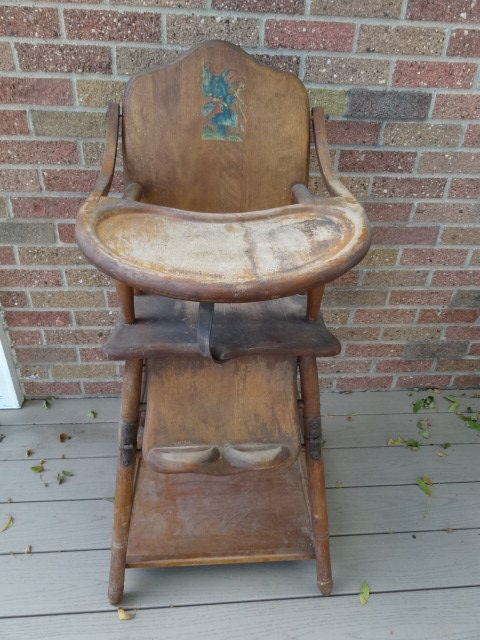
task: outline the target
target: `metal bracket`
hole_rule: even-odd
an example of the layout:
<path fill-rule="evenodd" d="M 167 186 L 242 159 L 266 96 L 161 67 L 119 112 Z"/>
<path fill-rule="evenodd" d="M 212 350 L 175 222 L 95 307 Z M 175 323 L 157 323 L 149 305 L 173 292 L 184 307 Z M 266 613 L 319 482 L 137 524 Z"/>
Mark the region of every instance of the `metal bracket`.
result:
<path fill-rule="evenodd" d="M 132 423 L 122 422 L 119 446 L 119 454 L 120 464 L 125 467 L 129 467 L 133 463 L 135 455 L 135 439 L 137 428 L 137 423 Z"/>
<path fill-rule="evenodd" d="M 317 415 L 317 417 L 310 419 L 307 424 L 308 432 L 309 447 L 309 451 L 310 457 L 314 460 L 321 460 L 322 436 L 321 417 Z"/>
<path fill-rule="evenodd" d="M 214 313 L 214 303 L 210 302 L 199 302 L 199 308 L 197 326 L 197 342 L 198 348 L 202 356 L 211 359 L 216 362 L 220 362 L 213 353 L 211 342 L 211 337 Z"/>

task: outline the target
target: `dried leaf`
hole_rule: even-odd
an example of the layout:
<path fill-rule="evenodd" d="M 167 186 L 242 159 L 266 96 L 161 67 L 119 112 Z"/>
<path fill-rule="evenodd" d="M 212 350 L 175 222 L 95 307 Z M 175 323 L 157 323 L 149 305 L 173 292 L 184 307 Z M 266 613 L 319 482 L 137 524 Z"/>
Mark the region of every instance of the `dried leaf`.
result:
<path fill-rule="evenodd" d="M 31 457 L 33 455 L 34 451 L 30 449 L 27 449 L 25 455 L 27 457 Z"/>
<path fill-rule="evenodd" d="M 97 417 L 97 413 L 95 411 L 91 410 L 88 414 L 88 417 L 92 418 L 96 418 Z"/>
<path fill-rule="evenodd" d="M 361 604 L 366 605 L 369 599 L 370 595 L 370 588 L 367 582 L 363 581 L 360 591 L 359 596 L 358 595 Z"/>
<path fill-rule="evenodd" d="M 421 477 L 417 478 L 416 482 L 419 487 L 426 495 L 430 496 L 432 495 L 432 491 L 430 487 L 431 485 L 432 487 L 433 483 L 425 474 Z"/>
<path fill-rule="evenodd" d="M 60 442 L 62 443 L 66 441 L 67 440 L 71 439 L 71 437 L 69 434 L 65 433 L 60 433 L 58 437 L 59 441 Z"/>
<path fill-rule="evenodd" d="M 136 613 L 137 612 L 128 612 L 126 611 L 122 608 L 118 608 L 117 612 L 120 620 L 129 620 L 135 617 Z"/>
<path fill-rule="evenodd" d="M 51 408 L 50 407 L 50 402 L 47 400 L 45 400 L 42 405 L 42 408 L 47 409 Z"/>
<path fill-rule="evenodd" d="M 404 442 L 403 438 L 399 437 L 395 438 L 397 439 L 390 438 L 387 442 L 387 446 L 396 446 L 404 443 Z"/>
<path fill-rule="evenodd" d="M 14 521 L 13 517 L 9 514 L 6 514 L 7 521 L 6 522 L 0 530 L 0 533 L 5 531 L 11 527 L 13 526 Z"/>
<path fill-rule="evenodd" d="M 44 471 L 44 465 L 42 461 L 41 462 L 39 465 L 32 466 L 31 469 L 34 473 L 40 473 Z"/>
<path fill-rule="evenodd" d="M 103 499 L 112 503 L 114 503 L 115 499 L 114 497 L 106 497 Z"/>
<path fill-rule="evenodd" d="M 336 482 L 335 485 L 337 488 L 341 488 L 343 486 L 343 482 L 339 480 L 339 481 Z"/>
<path fill-rule="evenodd" d="M 435 454 L 439 457 L 445 457 L 448 455 L 443 451 L 435 451 Z"/>
<path fill-rule="evenodd" d="M 26 553 L 27 555 L 32 553 L 32 547 L 31 545 L 27 545 L 24 551 L 25 555 Z"/>

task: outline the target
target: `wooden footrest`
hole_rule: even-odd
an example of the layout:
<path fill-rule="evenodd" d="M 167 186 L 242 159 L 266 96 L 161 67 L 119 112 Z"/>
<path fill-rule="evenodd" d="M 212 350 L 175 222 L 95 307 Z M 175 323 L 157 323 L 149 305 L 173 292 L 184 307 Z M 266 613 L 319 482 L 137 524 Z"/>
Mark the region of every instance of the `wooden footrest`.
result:
<path fill-rule="evenodd" d="M 303 459 L 302 455 L 295 463 L 287 468 L 217 477 L 193 474 L 161 474 L 151 471 L 142 459 L 138 468 L 127 555 L 127 567 L 169 566 L 297 560 L 315 557 L 312 531 L 304 480 Z"/>

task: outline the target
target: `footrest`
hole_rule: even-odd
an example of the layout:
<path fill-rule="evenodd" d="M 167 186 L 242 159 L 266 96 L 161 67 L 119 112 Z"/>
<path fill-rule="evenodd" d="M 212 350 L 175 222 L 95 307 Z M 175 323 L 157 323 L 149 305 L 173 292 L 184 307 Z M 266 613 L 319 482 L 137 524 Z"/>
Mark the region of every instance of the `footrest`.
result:
<path fill-rule="evenodd" d="M 163 473 L 202 473 L 219 475 L 273 468 L 291 464 L 297 457 L 300 445 L 299 420 L 297 405 L 296 359 L 276 356 L 261 357 L 249 356 L 220 364 L 201 358 L 156 358 L 147 361 L 147 406 L 145 430 L 143 438 L 143 457 L 150 468 Z"/>

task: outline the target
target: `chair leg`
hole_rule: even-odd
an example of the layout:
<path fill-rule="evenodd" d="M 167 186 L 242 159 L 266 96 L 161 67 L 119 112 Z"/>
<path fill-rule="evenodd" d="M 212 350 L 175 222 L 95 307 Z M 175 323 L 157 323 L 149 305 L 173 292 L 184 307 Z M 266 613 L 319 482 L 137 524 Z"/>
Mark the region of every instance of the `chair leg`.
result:
<path fill-rule="evenodd" d="M 121 417 L 119 428 L 119 446 L 117 464 L 117 472 L 112 539 L 110 573 L 108 596 L 111 604 L 115 605 L 119 603 L 123 595 L 125 568 L 130 520 L 133 497 L 135 469 L 136 448 L 142 380 L 143 360 L 126 360 L 122 392 Z"/>
<path fill-rule="evenodd" d="M 332 588 L 332 578 L 330 558 L 328 520 L 325 489 L 324 466 L 320 454 L 320 449 L 314 452 L 311 437 L 311 422 L 314 418 L 319 426 L 320 416 L 320 397 L 318 385 L 318 375 L 315 357 L 301 357 L 299 361 L 301 390 L 303 405 L 303 416 L 305 436 L 307 473 L 316 558 L 317 582 L 322 595 L 329 595 Z M 321 441 L 321 434 L 316 435 Z"/>

